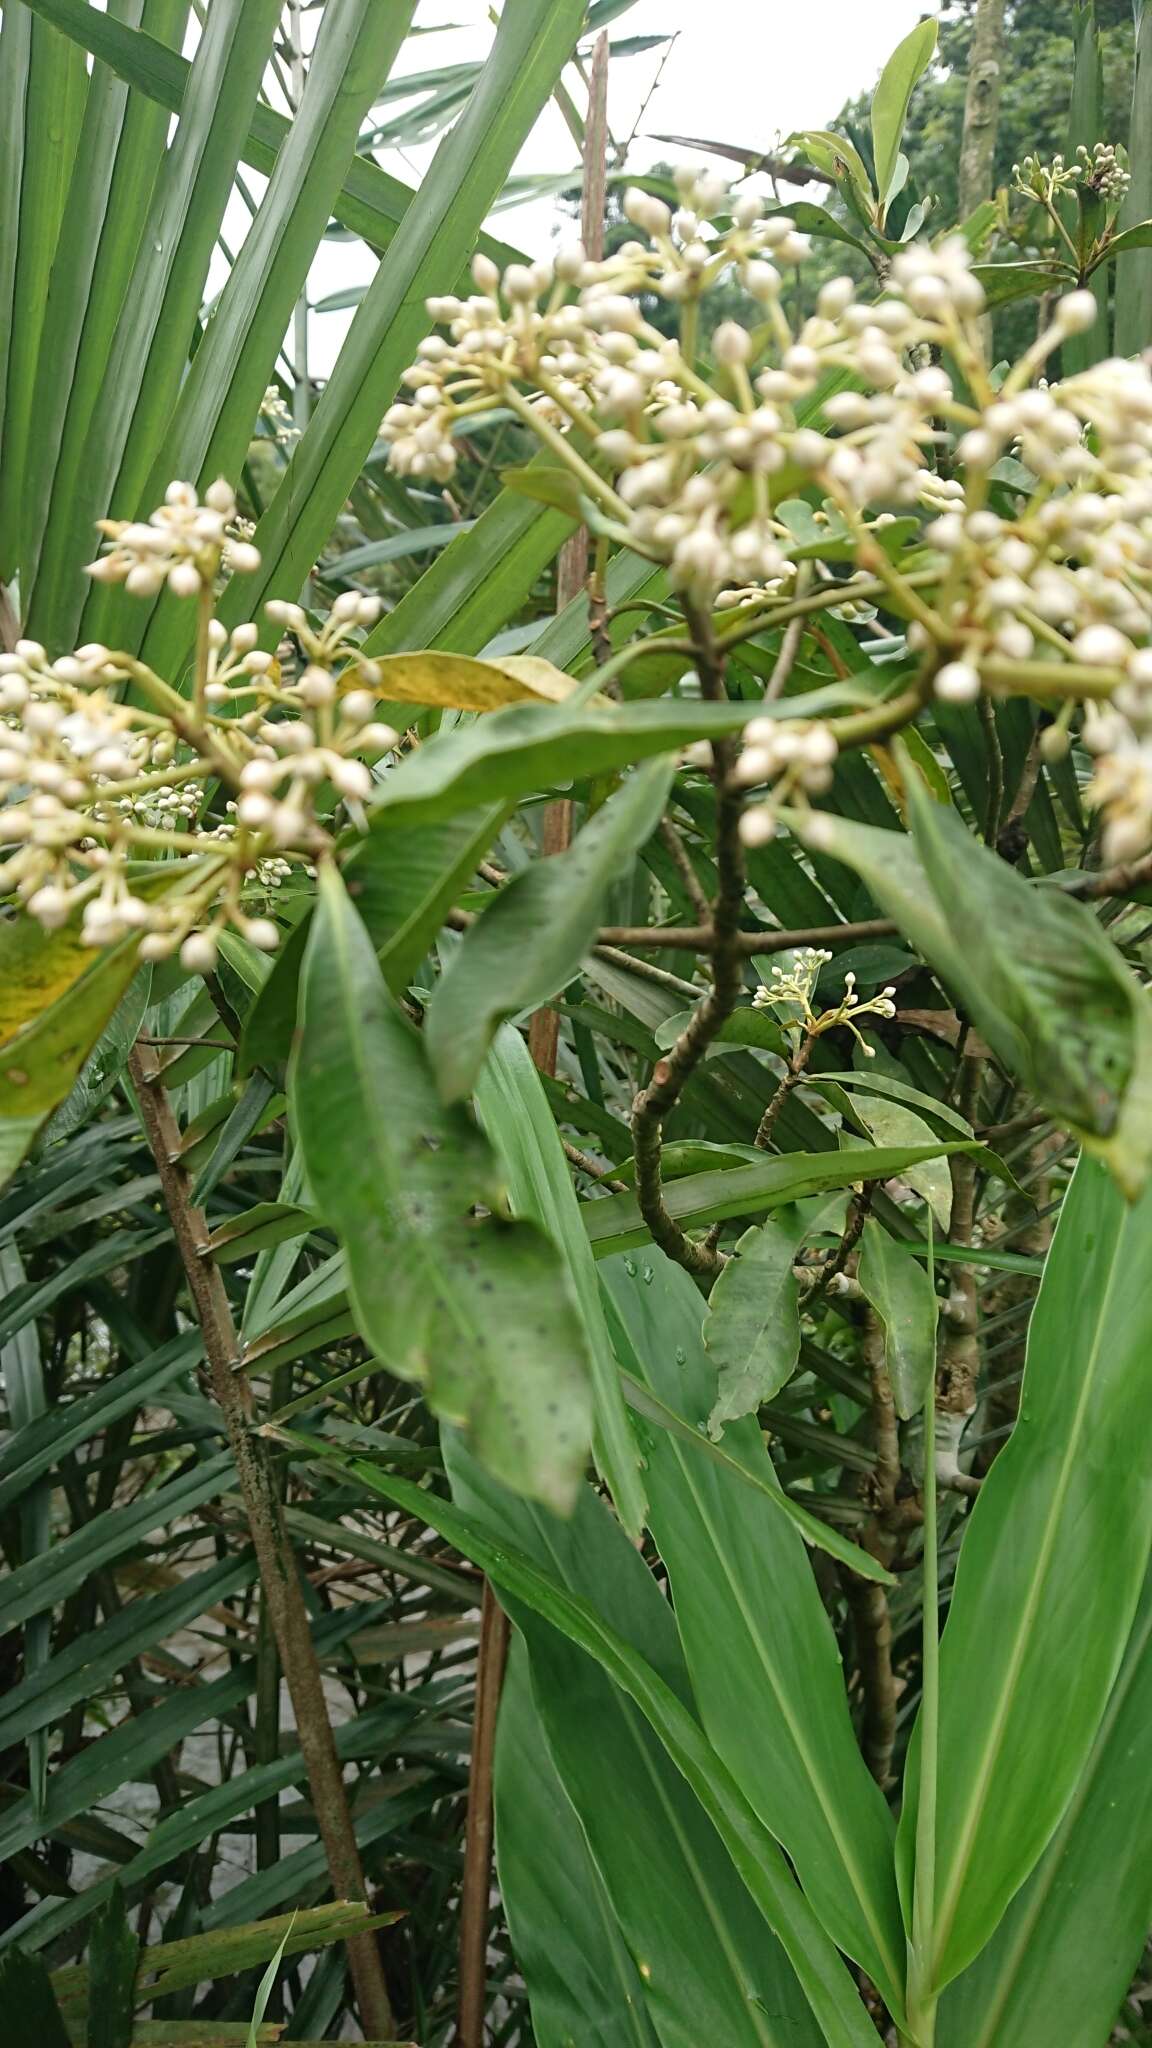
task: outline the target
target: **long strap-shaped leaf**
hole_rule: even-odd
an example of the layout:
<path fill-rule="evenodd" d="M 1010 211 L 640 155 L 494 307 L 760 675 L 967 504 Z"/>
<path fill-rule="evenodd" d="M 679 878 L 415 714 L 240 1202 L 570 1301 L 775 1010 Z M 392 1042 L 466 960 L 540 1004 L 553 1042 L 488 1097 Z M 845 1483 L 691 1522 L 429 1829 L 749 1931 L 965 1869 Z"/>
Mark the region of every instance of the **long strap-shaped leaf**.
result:
<path fill-rule="evenodd" d="M 90 556 L 95 519 L 110 512 L 134 513 L 151 467 L 160 450 L 187 362 L 209 266 L 247 127 L 279 19 L 277 0 L 213 0 L 194 58 L 176 132 L 164 158 L 127 290 L 89 435 L 85 459 L 66 503 L 55 502 L 40 573 L 48 579 L 54 637 L 62 641 L 74 628 L 85 595 L 75 571 Z M 102 592 L 87 599 L 93 637 L 102 614 Z"/>
<path fill-rule="evenodd" d="M 786 1849 L 817 1912 L 838 1945 L 866 1967 L 894 2012 L 901 2006 L 904 1950 L 895 1880 L 892 1826 L 885 1800 L 862 1760 L 849 1717 L 838 1650 L 800 1535 L 733 1470 L 718 1465 L 669 1432 L 653 1429 L 645 1433 L 650 1528 L 669 1573 L 693 1688 L 708 1737 L 757 1813 Z M 640 1262 L 615 1258 L 601 1268 L 618 1348 L 650 1388 L 701 1429 L 715 1397 L 715 1370 L 702 1346 L 700 1296 L 687 1275 L 650 1247 Z M 722 1448 L 767 1487 L 779 1485 L 754 1419 L 726 1425 Z"/>
<path fill-rule="evenodd" d="M 1100 1164 L 1082 1157 L 1061 1213 L 1031 1324 L 1019 1423 L 983 1487 L 964 1540 L 942 1652 L 933 1984 L 941 1989 L 979 1952 L 1054 1832 L 1092 1747 L 1125 1646 L 1152 1545 L 1152 1386 L 1147 1369 L 1152 1330 L 1152 1274 L 1147 1255 L 1152 1193 L 1129 1208 Z M 905 1864 L 916 1835 L 915 1761 L 900 1834 Z"/>
<path fill-rule="evenodd" d="M 14 298 L 19 246 L 20 201 L 22 184 L 27 91 L 33 23 L 29 9 L 17 0 L 15 5 L 5 5 L 0 23 L 0 451 L 3 446 L 8 370 L 14 322 Z"/>
<path fill-rule="evenodd" d="M 3 96 L 18 103 L 23 83 L 23 106 L 12 105 L 23 141 L 21 174 L 2 198 L 5 209 L 18 207 L 11 307 L 0 305 L 5 321 L 11 320 L 7 344 L 7 371 L 3 445 L 0 455 L 0 579 L 8 580 L 19 563 L 27 458 L 34 431 L 32 398 L 50 274 L 89 83 L 80 51 L 47 22 L 35 20 L 22 54 L 18 25 L 6 37 L 5 58 L 15 61 L 15 73 Z M 5 6 L 5 16 L 24 12 L 19 0 L 14 8 Z"/>
<path fill-rule="evenodd" d="M 144 515 L 159 502 L 172 475 L 208 484 L 218 474 L 236 482 L 277 356 L 347 167 L 355 152 L 360 123 L 404 43 L 416 1 L 346 0 L 324 12 L 296 116 L 276 160 L 273 176 L 194 357 L 164 441 L 137 509 Z M 186 611 L 171 597 L 162 599 L 144 638 L 144 657 L 161 671 L 187 638 Z M 138 644 L 149 615 L 131 600 L 118 611 L 124 622 L 111 636 L 117 646 Z"/>
<path fill-rule="evenodd" d="M 1152 1915 L 1152 1580 L 1146 1584 L 1128 1649 L 1093 1750 L 1057 1832 L 1036 1871 L 1013 1902 L 988 1947 L 945 1994 L 939 2016 L 938 2048 L 993 2048 L 1007 2040 L 1016 2048 L 1049 2048 L 1057 2041 L 1075 2042 L 1078 2048 L 1104 2048 L 1118 2007 L 1136 1972 Z"/>
<path fill-rule="evenodd" d="M 475 244 L 483 221 L 571 51 L 583 19 L 583 0 L 507 0 L 490 57 L 467 107 L 443 143 L 354 320 L 336 368 L 256 537 L 265 561 L 260 578 L 245 579 L 256 588 L 225 598 L 224 615 L 231 623 L 267 596 L 297 593 L 331 529 L 426 323 L 425 297 L 453 287 Z"/>
<path fill-rule="evenodd" d="M 593 1657 L 641 1709 L 712 1820 L 751 1893 L 786 1951 L 825 2035 L 827 2048 L 874 2048 L 874 2032 L 834 1946 L 793 1881 L 776 1846 L 690 1714 L 667 1685 L 584 1601 L 569 1593 L 520 1552 L 491 1537 L 471 1519 L 423 1490 L 314 1439 L 277 1431 L 294 1450 L 335 1463 L 350 1478 L 423 1519 L 484 1570 L 497 1586 L 529 1607 Z"/>
<path fill-rule="evenodd" d="M 34 403 L 36 430 L 29 447 L 23 520 L 22 589 L 34 593 L 40 546 L 55 489 L 62 507 L 73 490 L 84 460 L 93 415 L 167 139 L 168 115 L 158 103 L 131 91 L 114 70 L 99 62 L 93 67 L 74 171 L 55 256 L 39 356 Z M 167 43 L 180 43 L 189 13 L 188 0 L 116 0 L 110 19 L 127 34 L 140 27 Z M 33 599 L 25 608 L 29 632 L 52 640 L 56 631 L 49 606 Z"/>

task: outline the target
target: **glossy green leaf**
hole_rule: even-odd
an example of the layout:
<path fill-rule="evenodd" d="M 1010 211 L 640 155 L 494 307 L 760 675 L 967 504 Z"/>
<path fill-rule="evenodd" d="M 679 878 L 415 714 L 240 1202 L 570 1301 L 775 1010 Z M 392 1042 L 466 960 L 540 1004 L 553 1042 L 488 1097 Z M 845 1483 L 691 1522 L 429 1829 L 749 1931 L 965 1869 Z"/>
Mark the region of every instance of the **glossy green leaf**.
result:
<path fill-rule="evenodd" d="M 371 829 L 353 849 L 344 871 L 348 890 L 374 943 L 385 978 L 394 995 L 407 989 L 421 962 L 432 949 L 448 910 L 454 905 L 497 836 L 509 810 L 506 804 L 484 805 L 437 822 L 415 825 L 401 835 Z"/>
<path fill-rule="evenodd" d="M 501 1696 L 494 1765 L 497 1871 L 515 1953 L 525 1978 L 537 2048 L 563 2048 L 577 2040 L 583 2048 L 661 2048 L 645 2008 L 644 1984 L 623 1938 L 577 1816 L 554 1765 L 532 1696 L 524 1644 L 518 1636 L 512 1643 Z"/>
<path fill-rule="evenodd" d="M 1141 1 L 1136 11 L 1134 63 L 1131 108 L 1128 135 L 1130 182 L 1118 217 L 1122 236 L 1147 225 L 1152 212 L 1152 11 Z M 1118 355 L 1134 355 L 1145 347 L 1152 336 L 1152 243 L 1142 243 L 1114 274 L 1114 349 Z"/>
<path fill-rule="evenodd" d="M 917 1258 L 886 1231 L 873 1217 L 865 1221 L 858 1273 L 860 1288 L 883 1325 L 886 1364 L 897 1414 L 905 1422 L 921 1410 L 935 1365 L 937 1304 L 927 1271 Z"/>
<path fill-rule="evenodd" d="M 1152 1488 L 1149 1484 L 1150 1392 L 1145 1363 L 1152 1334 L 1152 1288 L 1143 1249 L 1152 1216 L 1152 1194 L 1130 1208 L 1098 1162 L 1082 1158 L 1061 1212 L 1031 1322 L 1019 1422 L 983 1484 L 965 1536 L 943 1643 L 933 1984 L 942 1988 L 979 1952 L 1048 1843 L 1091 1751 L 1128 1638 L 1152 1543 Z M 910 1844 L 915 1822 L 915 1771 L 910 1773 L 901 1840 Z"/>
<path fill-rule="evenodd" d="M 309 1180 L 318 1209 L 335 1228 L 347 1252 L 349 1287 L 358 1327 L 373 1351 L 400 1377 L 421 1383 L 434 1410 L 469 1428 L 481 1457 L 509 1483 L 564 1509 L 571 1506 L 587 1452 L 592 1414 L 583 1335 L 556 1250 L 533 1224 L 504 1222 L 497 1160 L 466 1112 L 440 1105 L 419 1036 L 389 994 L 370 942 L 334 867 L 323 871 L 302 975 L 300 1036 L 293 1064 L 292 1100 Z M 472 1213 L 478 1203 L 490 1212 L 482 1221 Z"/>
<path fill-rule="evenodd" d="M 891 915 L 961 1002 L 972 1023 L 1007 1067 L 1046 1109 L 1108 1165 L 1130 1197 L 1138 1194 L 1152 1162 L 1152 1005 L 1087 907 L 1048 887 L 1029 883 L 1008 864 L 975 842 L 954 812 L 936 804 L 909 777 L 908 798 L 916 842 L 823 813 L 790 820 L 798 837 L 854 867 L 880 905 Z M 956 890 L 957 861 L 962 858 L 966 887 Z"/>
<path fill-rule="evenodd" d="M 830 1188 L 847 1187 L 860 1180 L 892 1178 L 925 1159 L 974 1148 L 959 1141 L 939 1141 L 930 1147 L 880 1148 L 856 1147 L 816 1154 L 766 1155 L 761 1162 L 722 1171 L 699 1173 L 671 1182 L 665 1189 L 665 1208 L 686 1228 L 760 1210 L 769 1210 Z M 648 1243 L 648 1234 L 635 1197 L 628 1192 L 582 1203 L 583 1220 L 597 1258 Z"/>
<path fill-rule="evenodd" d="M 930 19 L 919 22 L 900 43 L 884 67 L 872 98 L 870 121 L 878 194 L 883 204 L 890 198 L 911 96 L 915 86 L 932 61 L 936 49 L 937 22 Z"/>
<path fill-rule="evenodd" d="M 766 1009 L 741 1004 L 726 1019 L 713 1041 L 715 1045 L 733 1045 L 750 1046 L 784 1055 L 788 1049 L 788 1043 L 780 1026 Z M 681 1034 L 693 1012 L 684 1009 L 657 1026 L 653 1034 L 657 1045 L 662 1049 L 669 1049 Z"/>
<path fill-rule="evenodd" d="M 0 193 L 4 194 L 0 210 L 0 450 L 3 446 L 8 369 L 14 323 L 14 295 L 19 258 L 20 208 L 25 142 L 28 74 L 30 69 L 33 20 L 27 6 L 6 6 L 0 19 Z"/>
<path fill-rule="evenodd" d="M 373 815 L 381 828 L 444 818 L 479 802 L 514 798 L 539 789 L 598 776 L 703 739 L 740 731 L 751 715 L 749 705 L 663 699 L 652 702 L 575 706 L 525 704 L 494 712 L 480 721 L 439 733 L 407 757 L 388 778 Z M 788 699 L 787 716 L 828 709 L 820 692 L 809 697 Z"/>
<path fill-rule="evenodd" d="M 226 594 L 222 613 L 231 625 L 275 593 L 295 597 L 335 524 L 350 487 L 375 440 L 379 423 L 427 326 L 426 296 L 453 288 L 472 253 L 481 225 L 570 52 L 582 21 L 582 0 L 511 0 L 502 12 L 492 51 L 466 107 L 442 143 L 360 307 L 314 416 L 256 533 L 264 564 L 243 594 Z"/>
<path fill-rule="evenodd" d="M 460 1101 L 470 1094 L 500 1022 L 539 1007 L 567 987 L 596 938 L 607 890 L 626 868 L 631 857 L 655 830 L 666 804 L 672 776 L 672 764 L 658 758 L 633 775 L 584 825 L 567 851 L 532 863 L 508 881 L 450 956 L 427 1013 L 425 1043 L 444 1101 Z"/>
<path fill-rule="evenodd" d="M 628 1425 L 616 1363 L 606 1329 L 595 1262 L 584 1231 L 570 1171 L 540 1077 L 520 1033 L 505 1025 L 498 1033 L 478 1085 L 477 1108 L 485 1130 L 500 1155 L 514 1212 L 536 1223 L 555 1244 L 565 1264 L 581 1316 L 590 1366 L 594 1400 L 593 1448 L 598 1468 L 612 1495 L 616 1511 L 629 1535 L 638 1541 L 643 1528 L 645 1503 L 635 1444 Z"/>
<path fill-rule="evenodd" d="M 939 2009 L 939 2048 L 995 2048 L 1006 2039 L 1016 2048 L 1046 2048 L 1059 2039 L 1105 2048 L 1120 2001 L 1136 1975 L 1152 1910 L 1152 1587 L 1146 1584 L 1127 1650 L 1092 1751 L 1056 1833 L 1032 1877 L 1013 1900 L 986 1949 L 947 1991 Z"/>
<path fill-rule="evenodd" d="M 934 1135 L 928 1121 L 903 1103 L 857 1090 L 848 1098 L 852 1115 L 876 1145 L 888 1147 L 929 1145 Z M 937 1157 L 909 1167 L 902 1177 L 912 1189 L 930 1205 L 942 1231 L 946 1232 L 950 1225 L 952 1202 L 952 1186 L 947 1162 Z"/>
<path fill-rule="evenodd" d="M 703 1324 L 703 1340 L 718 1378 L 716 1399 L 708 1419 L 709 1434 L 718 1439 L 725 1423 L 753 1413 L 780 1391 L 794 1372 L 800 1349 L 799 1295 L 793 1267 L 808 1226 L 807 1218 L 796 1206 L 784 1205 L 766 1222 L 743 1232 L 711 1292 Z"/>
<path fill-rule="evenodd" d="M 665 1680 L 584 1599 L 572 1593 L 506 1540 L 494 1538 L 475 1520 L 424 1491 L 313 1439 L 277 1432 L 304 1455 L 334 1462 L 368 1489 L 419 1515 L 484 1570 L 500 1590 L 532 1610 L 594 1659 L 641 1710 L 696 1795 L 793 1966 L 824 2035 L 825 2048 L 871 2048 L 873 2032 L 842 1962 L 788 1873 L 777 1848 L 688 1711 Z"/>
<path fill-rule="evenodd" d="M 885 1801 L 862 1761 L 847 1709 L 838 1650 L 800 1535 L 742 1478 L 665 1430 L 644 1431 L 652 1533 L 669 1574 L 693 1690 L 708 1736 L 742 1791 L 793 1860 L 806 1893 L 839 1947 L 863 1963 L 896 2012 L 900 2010 L 904 1950 L 895 1888 L 891 1822 Z M 616 1333 L 632 1366 L 647 1386 L 701 1432 L 713 1398 L 712 1372 L 700 1338 L 699 1296 L 688 1276 L 657 1252 L 639 1274 L 632 1260 L 611 1260 L 603 1269 L 605 1289 L 617 1312 Z M 726 1428 L 722 1449 L 754 1478 L 775 1489 L 779 1484 L 756 1422 L 748 1417 Z"/>
<path fill-rule="evenodd" d="M 811 1084 L 818 1088 L 826 1084 L 837 1084 L 852 1094 L 862 1092 L 874 1098 L 878 1096 L 886 1097 L 914 1108 L 930 1123 L 943 1127 L 944 1131 L 968 1138 L 972 1137 L 972 1127 L 962 1115 L 948 1104 L 885 1073 L 874 1073 L 863 1069 L 813 1075 Z"/>

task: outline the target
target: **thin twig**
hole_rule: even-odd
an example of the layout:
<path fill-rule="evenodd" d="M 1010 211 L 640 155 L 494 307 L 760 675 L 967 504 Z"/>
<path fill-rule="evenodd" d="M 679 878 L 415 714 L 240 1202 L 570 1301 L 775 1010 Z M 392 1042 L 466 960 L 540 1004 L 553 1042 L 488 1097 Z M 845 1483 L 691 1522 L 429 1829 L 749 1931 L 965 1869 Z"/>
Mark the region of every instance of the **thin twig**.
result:
<path fill-rule="evenodd" d="M 880 918 L 824 926 L 772 931 L 738 931 L 732 940 L 736 950 L 745 957 L 762 956 L 799 948 L 832 944 L 853 944 L 869 939 L 891 935 L 898 927 L 890 920 Z M 715 931 L 709 923 L 696 926 L 677 927 L 603 926 L 598 935 L 600 945 L 630 946 L 650 950 L 678 950 L 707 954 L 715 947 Z"/>
<path fill-rule="evenodd" d="M 246 1376 L 237 1370 L 240 1348 L 222 1275 L 213 1257 L 204 1250 L 209 1234 L 206 1216 L 190 1202 L 190 1178 L 179 1158 L 180 1130 L 151 1055 L 136 1047 L 127 1064 L 202 1337 L 212 1391 L 224 1421 L 258 1565 L 260 1580 L 295 1716 L 299 1744 L 336 1899 L 366 1899 L 367 1892 L 307 1610 L 266 1444 L 252 1429 L 252 1395 Z M 396 2031 L 375 1936 L 369 1932 L 348 1939 L 349 1963 L 364 2031 L 371 2037 L 387 2039 Z"/>
<path fill-rule="evenodd" d="M 763 1112 L 754 1141 L 755 1145 L 762 1149 L 768 1149 L 777 1120 L 788 1099 L 800 1082 L 807 1067 L 814 1042 L 812 1036 L 807 1036 L 795 1048 L 786 1073 Z"/>
<path fill-rule="evenodd" d="M 460 1934 L 460 1984 L 457 2040 L 460 2048 L 482 2048 L 487 1984 L 487 1951 L 493 1835 L 492 1774 L 497 1715 L 508 1651 L 509 1623 L 489 1584 L 485 1584 L 482 1602 L 462 1886 Z"/>
<path fill-rule="evenodd" d="M 805 628 L 805 614 L 799 613 L 786 624 L 777 658 L 764 693 L 764 702 L 773 702 L 782 694 L 790 677 L 802 640 Z M 806 595 L 812 580 L 811 564 L 801 564 L 794 586 L 794 596 L 801 597 Z"/>
<path fill-rule="evenodd" d="M 628 971 L 692 1002 L 699 1001 L 701 994 L 699 986 L 611 946 L 598 945 L 593 949 L 595 956 Z"/>
<path fill-rule="evenodd" d="M 601 1166 L 587 1153 L 561 1136 L 561 1143 L 568 1160 L 582 1172 L 610 1191 L 624 1193 L 628 1191 L 626 1183 L 612 1176 L 609 1168 Z"/>
<path fill-rule="evenodd" d="M 659 829 L 660 837 L 674 864 L 682 882 L 686 893 L 703 925 L 710 919 L 710 900 L 700 881 L 680 832 L 669 817 L 663 817 Z"/>

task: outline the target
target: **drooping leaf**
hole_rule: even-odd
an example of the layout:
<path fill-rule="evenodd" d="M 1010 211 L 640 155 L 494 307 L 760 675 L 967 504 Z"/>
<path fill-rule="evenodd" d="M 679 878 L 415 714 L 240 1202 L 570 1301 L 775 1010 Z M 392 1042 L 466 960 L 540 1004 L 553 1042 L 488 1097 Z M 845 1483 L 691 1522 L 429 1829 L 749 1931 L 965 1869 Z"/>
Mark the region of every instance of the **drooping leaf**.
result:
<path fill-rule="evenodd" d="M 799 1295 L 793 1268 L 809 1222 L 797 1206 L 784 1205 L 766 1222 L 743 1233 L 712 1290 L 703 1324 L 703 1340 L 718 1377 L 717 1396 L 708 1420 L 709 1434 L 718 1439 L 725 1423 L 751 1413 L 781 1390 L 795 1370 L 800 1344 Z"/>
<path fill-rule="evenodd" d="M 90 1943 L 87 2048 L 131 2048 L 135 2011 L 135 1988 L 140 1946 L 128 1923 L 123 1896 L 119 1886 L 114 1886 L 106 1905 L 94 1919 Z"/>
<path fill-rule="evenodd" d="M 911 776 L 906 789 L 916 842 L 823 813 L 790 820 L 800 840 L 849 864 L 963 1004 L 965 1013 L 1002 1062 L 1056 1119 L 1074 1131 L 1086 1148 L 1105 1160 L 1129 1196 L 1138 1195 L 1152 1163 L 1152 1005 L 1087 906 L 1043 885 L 1030 884 L 1007 863 L 975 842 L 952 809 L 935 804 Z M 966 876 L 963 890 L 954 885 L 959 871 Z"/>
<path fill-rule="evenodd" d="M 932 1984 L 941 1989 L 977 1955 L 1047 1845 L 1092 1749 L 1131 1628 L 1152 1545 L 1152 1392 L 1144 1366 L 1152 1333 L 1152 1278 L 1142 1251 L 1152 1214 L 1152 1194 L 1130 1208 L 1101 1165 L 1083 1157 L 1062 1208 L 1030 1327 L 1019 1422 L 984 1482 L 964 1539 L 941 1655 L 940 1758 Z M 916 1823 L 916 1770 L 911 1764 L 900 1836 L 906 1855 Z"/>
<path fill-rule="evenodd" d="M 460 1101 L 470 1094 L 500 1022 L 535 1008 L 565 989 L 595 939 L 607 890 L 633 854 L 655 830 L 666 803 L 673 768 L 659 758 L 629 778 L 578 832 L 568 851 L 532 863 L 507 882 L 450 958 L 429 1007 L 426 1027 L 428 1052 L 445 1102 Z"/>
<path fill-rule="evenodd" d="M 897 1414 L 907 1422 L 921 1410 L 935 1365 L 937 1304 L 925 1267 L 872 1217 L 865 1222 L 858 1271 L 859 1286 L 883 1325 L 886 1363 Z"/>
<path fill-rule="evenodd" d="M 591 1407 L 583 1333 L 558 1254 L 535 1225 L 504 1221 L 496 1158 L 466 1112 L 442 1107 L 418 1035 L 389 994 L 369 939 L 333 866 L 322 872 L 302 976 L 300 1036 L 292 1071 L 292 1100 L 313 1197 L 346 1249 L 350 1292 L 358 1327 L 373 1351 L 400 1377 L 421 1383 L 434 1410 L 469 1429 L 480 1456 L 507 1481 L 562 1510 L 571 1506 L 590 1437 Z"/>
<path fill-rule="evenodd" d="M 927 1120 L 903 1103 L 856 1090 L 849 1096 L 851 1113 L 875 1144 L 887 1147 L 928 1145 L 934 1134 Z M 928 1159 L 917 1165 L 910 1166 L 901 1178 L 930 1205 L 941 1230 L 946 1232 L 951 1221 L 952 1189 L 947 1162 L 941 1159 Z"/>

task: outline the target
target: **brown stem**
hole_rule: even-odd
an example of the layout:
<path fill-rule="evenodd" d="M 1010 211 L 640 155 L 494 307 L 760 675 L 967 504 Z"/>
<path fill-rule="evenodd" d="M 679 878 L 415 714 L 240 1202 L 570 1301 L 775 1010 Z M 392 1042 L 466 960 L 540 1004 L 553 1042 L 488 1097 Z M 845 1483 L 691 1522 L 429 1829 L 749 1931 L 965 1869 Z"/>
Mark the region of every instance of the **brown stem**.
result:
<path fill-rule="evenodd" d="M 1135 888 L 1145 886 L 1152 881 L 1152 851 L 1132 861 L 1117 864 L 1093 874 L 1083 874 L 1069 884 L 1069 892 L 1081 897 L 1096 900 L 1125 894 Z"/>
<path fill-rule="evenodd" d="M 770 931 L 738 931 L 733 941 L 736 950 L 745 957 L 768 955 L 797 948 L 832 943 L 851 943 L 892 934 L 897 928 L 890 919 L 872 919 L 826 926 Z M 708 953 L 714 949 L 715 931 L 709 922 L 696 926 L 670 927 L 617 926 L 601 927 L 599 943 L 656 950 L 678 950 Z"/>
<path fill-rule="evenodd" d="M 710 900 L 700 881 L 680 833 L 670 819 L 666 817 L 661 822 L 659 829 L 662 842 L 670 855 L 682 882 L 686 893 L 702 924 L 707 924 L 710 918 Z"/>
<path fill-rule="evenodd" d="M 717 797 L 717 893 L 711 917 L 712 988 L 698 1003 L 682 1033 L 665 1056 L 655 1064 L 649 1084 L 635 1097 L 632 1118 L 637 1200 L 644 1221 L 657 1246 L 698 1278 L 714 1278 L 723 1261 L 714 1245 L 691 1240 L 667 1210 L 663 1197 L 661 1157 L 664 1120 L 678 1101 L 683 1088 L 738 1001 L 743 985 L 742 953 L 739 943 L 745 884 L 744 854 L 739 830 L 742 802 L 731 778 L 738 744 L 726 738 L 712 742 L 712 775 Z M 694 635 L 695 658 L 703 695 L 712 702 L 725 700 L 724 661 L 708 611 L 685 602 L 685 611 Z"/>
<path fill-rule="evenodd" d="M 627 1192 L 627 1183 L 612 1177 L 610 1168 L 601 1165 L 588 1153 L 561 1137 L 561 1143 L 567 1159 L 581 1172 L 612 1192 Z"/>
<path fill-rule="evenodd" d="M 224 1284 L 217 1264 L 205 1250 L 209 1229 L 203 1212 L 191 1203 L 189 1177 L 179 1158 L 180 1132 L 151 1055 L 137 1047 L 129 1058 L 129 1072 L 203 1340 L 211 1388 L 224 1422 L 258 1565 L 262 1589 L 293 1708 L 301 1753 L 336 1899 L 365 1900 L 367 1892 L 341 1767 L 333 1739 L 310 1623 L 266 1445 L 251 1429 L 252 1399 L 248 1380 L 237 1368 L 239 1345 Z M 365 2034 L 383 2040 L 394 2034 L 394 2021 L 374 1932 L 350 1937 L 347 1955 Z"/>
<path fill-rule="evenodd" d="M 938 1406 L 941 1414 L 965 1418 L 975 1409 L 980 1366 L 978 1289 L 973 1267 L 957 1264 L 949 1267 L 949 1299 L 942 1323 L 938 1376 Z M 968 1246 L 972 1244 L 978 1163 L 971 1155 L 957 1153 L 949 1161 L 952 1189 L 952 1204 L 949 1237 L 953 1245 Z M 984 1071 L 983 1062 L 975 1060 L 963 1062 L 958 1104 L 961 1113 L 974 1125 Z"/>
<path fill-rule="evenodd" d="M 892 1630 L 886 1590 L 882 1586 L 845 1573 L 843 1582 L 855 1630 L 857 1659 L 864 1701 L 861 1746 L 866 1763 L 882 1788 L 889 1782 L 895 1742 L 897 1697 L 892 1661 Z M 871 1307 L 864 1306 L 862 1355 L 871 1386 L 871 1431 L 876 1464 L 861 1484 L 873 1506 L 872 1518 L 858 1540 L 883 1563 L 890 1562 L 895 1546 L 887 1525 L 893 1516 L 901 1468 L 898 1426 L 886 1362 L 884 1329 Z"/>
<path fill-rule="evenodd" d="M 793 1053 L 788 1070 L 763 1112 L 756 1134 L 754 1142 L 758 1148 L 767 1149 L 771 1141 L 773 1130 L 784 1105 L 800 1082 L 808 1065 L 814 1041 L 809 1035 L 802 1040 Z"/>
<path fill-rule="evenodd" d="M 809 1309 L 827 1291 L 834 1279 L 844 1272 L 850 1258 L 858 1244 L 866 1221 L 871 1209 L 876 1182 L 865 1182 L 860 1192 L 853 1196 L 848 1208 L 844 1230 L 839 1244 L 813 1280 L 801 1303 L 802 1308 Z"/>
<path fill-rule="evenodd" d="M 699 986 L 641 959 L 610 946 L 599 944 L 593 949 L 596 956 L 629 972 L 660 986 L 692 1002 L 698 1001 L 701 993 Z"/>
<path fill-rule="evenodd" d="M 486 1582 L 482 1602 L 462 1888 L 460 1932 L 460 1987 L 457 2036 L 459 2048 L 482 2048 L 486 2000 L 487 1946 L 493 1839 L 493 1760 L 498 1709 L 507 1657 L 509 1634 L 509 1621 Z"/>

